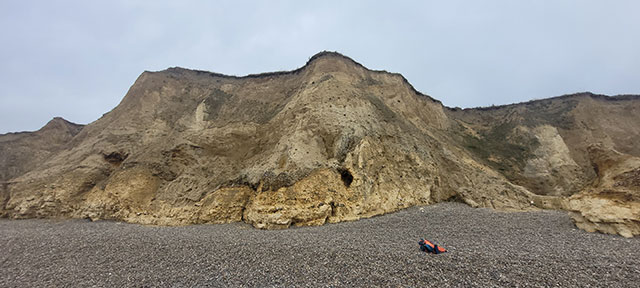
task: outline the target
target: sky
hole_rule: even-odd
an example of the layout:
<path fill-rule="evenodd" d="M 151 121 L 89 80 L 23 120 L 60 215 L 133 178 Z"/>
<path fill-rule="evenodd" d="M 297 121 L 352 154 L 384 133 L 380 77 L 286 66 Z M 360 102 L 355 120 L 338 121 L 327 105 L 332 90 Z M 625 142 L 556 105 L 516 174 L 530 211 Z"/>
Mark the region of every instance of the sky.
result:
<path fill-rule="evenodd" d="M 463 108 L 514 103 L 586 91 L 610 95 L 640 93 L 640 1 L 543 0 L 431 1 L 137 1 L 23 1 L 0 0 L 0 133 L 37 130 L 54 117 L 59 116 L 76 123 L 86 124 L 95 121 L 118 104 L 138 76 L 145 70 L 156 71 L 176 66 L 233 75 L 242 75 L 273 71 L 292 70 L 304 65 L 309 58 L 320 51 L 337 51 L 372 69 L 401 73 L 418 90 L 442 101 L 446 106 Z"/>

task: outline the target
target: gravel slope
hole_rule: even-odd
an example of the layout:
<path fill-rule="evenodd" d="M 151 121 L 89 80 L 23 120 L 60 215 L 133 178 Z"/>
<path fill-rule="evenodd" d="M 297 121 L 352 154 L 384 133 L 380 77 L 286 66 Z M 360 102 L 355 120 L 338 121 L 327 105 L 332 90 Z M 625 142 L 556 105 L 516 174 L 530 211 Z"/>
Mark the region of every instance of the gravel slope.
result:
<path fill-rule="evenodd" d="M 392 214 L 354 222 L 276 231 L 256 230 L 242 223 L 222 225 L 199 225 L 183 227 L 154 227 L 105 221 L 93 222 L 78 220 L 0 220 L 0 286 L 170 286 L 179 287 L 202 286 L 385 286 L 525 286 L 636 287 L 640 281 L 640 238 L 627 239 L 617 236 L 589 233 L 576 229 L 565 212 L 551 211 L 516 213 L 503 213 L 485 209 L 474 209 L 458 203 L 442 203 L 421 208 L 415 207 Z M 428 255 L 420 252 L 417 241 L 423 236 L 447 248 L 449 253 L 438 255 Z"/>

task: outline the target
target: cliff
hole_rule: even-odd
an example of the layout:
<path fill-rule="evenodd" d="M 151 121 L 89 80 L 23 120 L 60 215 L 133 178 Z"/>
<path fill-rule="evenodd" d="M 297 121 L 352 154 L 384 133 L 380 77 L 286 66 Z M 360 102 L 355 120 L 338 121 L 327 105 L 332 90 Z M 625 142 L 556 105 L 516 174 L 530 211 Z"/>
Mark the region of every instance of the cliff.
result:
<path fill-rule="evenodd" d="M 349 58 L 333 52 L 323 52 L 312 57 L 306 65 L 294 71 L 259 74 L 240 77 L 178 68 L 142 73 L 117 107 L 64 142 L 64 149 L 58 149 L 37 160 L 38 164 L 18 169 L 12 164 L 0 167 L 6 175 L 2 215 L 11 218 L 40 217 L 63 217 L 122 220 L 135 223 L 169 225 L 244 221 L 260 228 L 282 228 L 352 220 L 391 212 L 408 207 L 446 201 L 461 201 L 473 206 L 515 211 L 545 208 L 567 209 L 579 214 L 584 205 L 568 204 L 570 198 L 596 186 L 605 168 L 596 169 L 590 147 L 597 144 L 604 151 L 638 158 L 640 151 L 636 145 L 640 139 L 639 99 L 635 96 L 615 97 L 581 94 L 486 109 L 450 109 L 431 97 L 418 92 L 399 74 L 370 70 Z M 638 223 L 637 215 L 626 215 L 623 235 L 640 233 L 630 227 Z M 612 222 L 603 220 L 601 227 L 610 227 Z M 23 147 L 18 144 L 1 144 L 5 147 Z M 631 183 L 625 193 L 637 189 Z"/>

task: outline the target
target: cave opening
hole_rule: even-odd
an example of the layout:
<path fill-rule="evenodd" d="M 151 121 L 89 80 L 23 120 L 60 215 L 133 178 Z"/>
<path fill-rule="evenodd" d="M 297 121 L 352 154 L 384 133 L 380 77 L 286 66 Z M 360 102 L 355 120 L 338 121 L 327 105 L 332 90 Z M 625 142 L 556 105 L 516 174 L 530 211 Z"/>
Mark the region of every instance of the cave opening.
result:
<path fill-rule="evenodd" d="M 349 188 L 351 184 L 353 181 L 353 176 L 349 170 L 344 168 L 337 169 L 339 170 L 337 171 L 340 172 L 341 178 L 345 186 L 345 187 Z"/>

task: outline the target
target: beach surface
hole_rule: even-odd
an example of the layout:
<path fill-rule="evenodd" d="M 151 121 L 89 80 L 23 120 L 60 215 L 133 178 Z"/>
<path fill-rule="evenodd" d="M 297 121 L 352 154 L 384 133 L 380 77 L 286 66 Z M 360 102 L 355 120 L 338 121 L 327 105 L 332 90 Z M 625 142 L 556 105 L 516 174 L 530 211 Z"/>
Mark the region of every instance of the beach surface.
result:
<path fill-rule="evenodd" d="M 417 286 L 458 287 L 462 286 L 573 287 L 636 287 L 640 281 L 640 239 L 586 232 L 576 228 L 565 211 L 499 212 L 488 209 L 475 209 L 459 203 L 441 203 L 435 205 L 411 208 L 394 213 L 358 221 L 273 231 L 259 230 L 243 223 L 173 227 L 146 226 L 109 221 L 65 220 L 0 220 L 0 287 L 46 286 L 115 287 L 287 286 L 358 286 L 362 287 Z M 448 253 L 437 255 L 420 252 L 418 242 L 422 237 L 449 249 Z"/>

